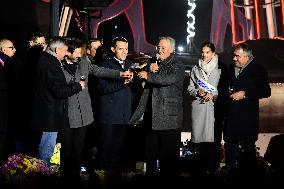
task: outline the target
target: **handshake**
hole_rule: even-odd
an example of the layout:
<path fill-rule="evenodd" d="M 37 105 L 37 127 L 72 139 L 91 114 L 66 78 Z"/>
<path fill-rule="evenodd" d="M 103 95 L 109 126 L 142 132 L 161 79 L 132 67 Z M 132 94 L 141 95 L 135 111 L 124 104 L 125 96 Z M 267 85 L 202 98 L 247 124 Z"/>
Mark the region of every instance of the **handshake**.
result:
<path fill-rule="evenodd" d="M 147 65 L 147 63 L 142 64 L 136 63 L 134 63 L 129 69 L 129 71 L 133 72 L 136 76 L 139 72 L 143 71 L 146 71 Z"/>
<path fill-rule="evenodd" d="M 141 65 L 138 63 L 134 63 L 128 70 L 120 73 L 120 76 L 123 80 L 124 78 L 124 84 L 126 84 L 132 81 L 134 77 L 137 77 L 138 73 L 142 71 L 145 71 L 146 69 L 147 63 L 142 65 Z"/>
<path fill-rule="evenodd" d="M 120 77 L 125 78 L 125 83 L 128 83 L 132 81 L 134 77 L 137 78 L 147 80 L 148 76 L 148 72 L 156 73 L 158 71 L 159 67 L 157 63 L 158 59 L 158 56 L 154 57 L 151 57 L 146 60 L 148 61 L 139 61 L 133 64 L 128 70 L 124 72 L 123 76 Z"/>
<path fill-rule="evenodd" d="M 133 72 L 129 70 L 125 71 L 121 71 L 120 74 L 120 78 L 124 79 L 128 79 L 133 77 Z"/>

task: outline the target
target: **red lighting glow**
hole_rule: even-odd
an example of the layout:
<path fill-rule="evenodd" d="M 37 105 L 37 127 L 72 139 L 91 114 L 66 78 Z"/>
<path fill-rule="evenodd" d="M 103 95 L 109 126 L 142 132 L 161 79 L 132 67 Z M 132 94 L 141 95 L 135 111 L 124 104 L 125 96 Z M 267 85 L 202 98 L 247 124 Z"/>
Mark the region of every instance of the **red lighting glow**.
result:
<path fill-rule="evenodd" d="M 234 0 L 230 0 L 230 9 L 231 19 L 232 35 L 232 41 L 234 45 L 236 42 L 236 32 L 235 17 L 234 4 Z"/>
<path fill-rule="evenodd" d="M 281 0 L 281 5 L 282 19 L 282 27 L 284 31 L 284 0 Z M 283 31 L 283 33 L 284 33 L 284 32 Z"/>
<path fill-rule="evenodd" d="M 259 7 L 258 0 L 254 0 L 255 15 L 256 29 L 256 38 L 259 39 L 260 39 L 260 24 L 259 11 Z"/>
<path fill-rule="evenodd" d="M 272 39 L 284 40 L 284 38 L 282 37 L 275 37 Z"/>

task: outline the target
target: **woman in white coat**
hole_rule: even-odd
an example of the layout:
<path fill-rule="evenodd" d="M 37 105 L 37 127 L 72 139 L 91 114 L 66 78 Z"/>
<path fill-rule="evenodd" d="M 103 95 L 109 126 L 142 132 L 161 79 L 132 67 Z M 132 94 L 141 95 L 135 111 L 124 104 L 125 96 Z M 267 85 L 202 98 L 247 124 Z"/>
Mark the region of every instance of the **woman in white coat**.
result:
<path fill-rule="evenodd" d="M 202 173 L 214 171 L 217 167 L 214 164 L 215 160 L 214 160 L 213 156 L 217 156 L 215 147 L 214 126 L 215 119 L 214 114 L 214 104 L 217 98 L 218 94 L 218 85 L 221 73 L 221 69 L 219 69 L 218 56 L 215 52 L 215 48 L 213 44 L 209 42 L 205 42 L 201 47 L 201 57 L 196 65 L 192 68 L 190 76 L 190 83 L 188 87 L 187 92 L 193 97 L 191 110 L 192 122 L 191 142 L 193 142 L 197 146 L 199 150 L 199 162 L 197 170 L 202 171 Z"/>

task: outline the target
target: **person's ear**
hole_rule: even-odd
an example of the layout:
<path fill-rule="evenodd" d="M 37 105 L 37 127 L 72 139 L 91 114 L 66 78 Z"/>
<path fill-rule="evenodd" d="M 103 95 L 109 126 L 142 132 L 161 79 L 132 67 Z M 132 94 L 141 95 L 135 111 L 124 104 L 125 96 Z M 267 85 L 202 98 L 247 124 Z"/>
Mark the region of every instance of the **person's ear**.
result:
<path fill-rule="evenodd" d="M 2 47 L 1 49 L 1 53 L 2 51 L 5 55 L 6 54 L 7 48 L 6 47 Z"/>
<path fill-rule="evenodd" d="M 113 47 L 111 47 L 111 51 L 114 53 L 115 52 L 115 48 Z"/>
<path fill-rule="evenodd" d="M 31 47 L 35 44 L 34 43 L 33 41 L 29 41 L 30 48 Z"/>

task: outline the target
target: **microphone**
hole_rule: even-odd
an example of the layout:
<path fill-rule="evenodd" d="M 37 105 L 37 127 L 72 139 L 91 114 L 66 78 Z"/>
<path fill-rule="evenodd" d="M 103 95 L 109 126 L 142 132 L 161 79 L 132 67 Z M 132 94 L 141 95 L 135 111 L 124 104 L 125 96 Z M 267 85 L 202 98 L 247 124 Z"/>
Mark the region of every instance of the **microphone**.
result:
<path fill-rule="evenodd" d="M 156 54 L 157 62 L 160 58 L 160 55 L 158 54 Z"/>

